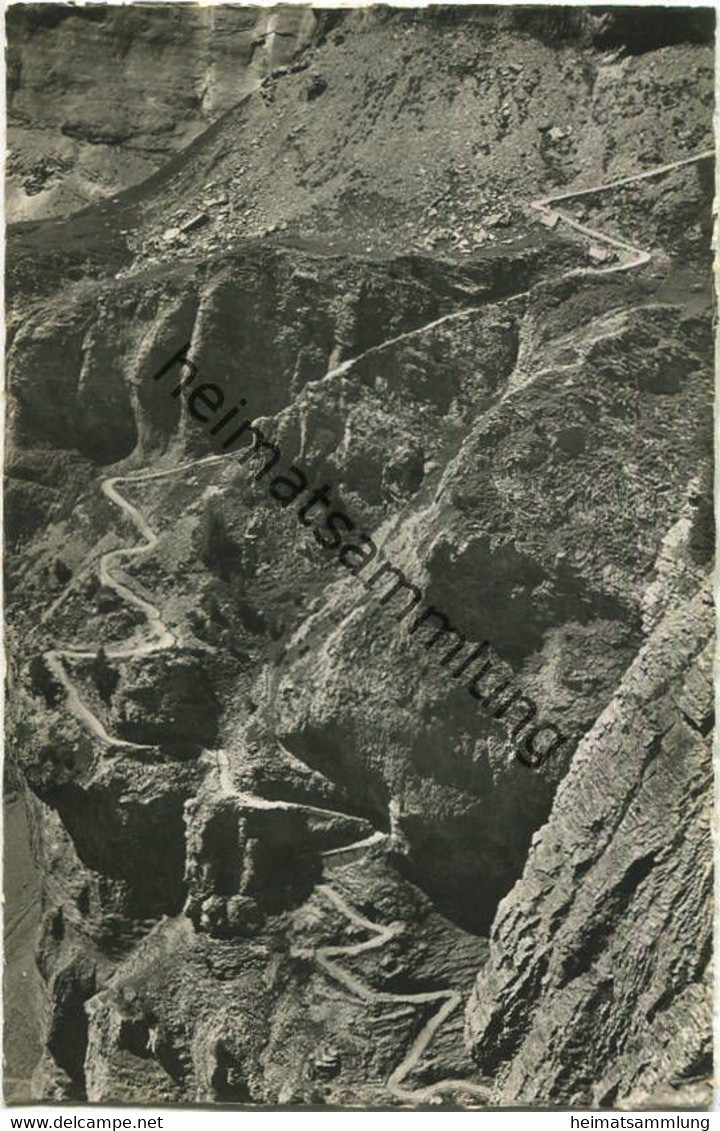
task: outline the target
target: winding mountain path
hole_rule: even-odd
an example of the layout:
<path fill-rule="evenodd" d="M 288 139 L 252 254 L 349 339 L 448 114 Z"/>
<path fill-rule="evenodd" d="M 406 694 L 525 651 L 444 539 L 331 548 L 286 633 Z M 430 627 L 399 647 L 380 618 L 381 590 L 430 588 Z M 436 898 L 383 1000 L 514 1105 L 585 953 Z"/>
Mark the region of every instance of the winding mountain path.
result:
<path fill-rule="evenodd" d="M 389 1076 L 387 1084 L 389 1090 L 400 1102 L 417 1104 L 433 1102 L 443 1094 L 459 1092 L 468 1097 L 478 1097 L 487 1102 L 490 1093 L 488 1087 L 461 1080 L 445 1080 L 418 1089 L 405 1086 L 406 1078 L 418 1064 L 437 1030 L 462 1001 L 460 993 L 454 990 L 446 990 L 405 994 L 377 991 L 340 965 L 335 959 L 355 956 L 384 946 L 399 933 L 396 927 L 377 924 L 361 915 L 329 883 L 319 885 L 317 891 L 353 925 L 371 933 L 369 939 L 357 944 L 320 946 L 313 952 L 317 964 L 335 981 L 365 1002 L 394 1003 L 418 1006 L 436 1002 L 439 1007 L 423 1027 L 406 1055 Z M 314 806 L 264 798 L 238 789 L 233 785 L 227 752 L 220 750 L 214 752 L 218 781 L 223 795 L 236 797 L 243 806 L 260 809 L 300 810 L 324 816 L 339 816 L 339 812 Z M 387 834 L 377 831 L 363 839 L 322 853 L 322 859 L 359 858 L 371 847 L 387 840 Z"/>
<path fill-rule="evenodd" d="M 393 939 L 397 932 L 396 928 L 375 923 L 360 914 L 328 883 L 317 888 L 321 895 L 353 925 L 369 932 L 371 938 L 359 943 L 319 947 L 315 952 L 315 959 L 328 975 L 356 996 L 369 1003 L 406 1004 L 416 1006 L 431 1003 L 439 1006 L 420 1031 L 408 1052 L 388 1077 L 387 1086 L 392 1095 L 402 1103 L 417 1105 L 435 1102 L 447 1094 L 455 1094 L 468 1099 L 475 1098 L 487 1103 L 490 1097 L 490 1088 L 466 1080 L 446 1079 L 427 1086 L 409 1087 L 405 1082 L 410 1073 L 417 1067 L 437 1031 L 444 1022 L 462 1003 L 462 995 L 456 990 L 447 990 L 401 994 L 374 990 L 336 961 L 340 958 L 350 958 L 374 949 L 380 949 Z M 335 853 L 368 846 L 376 838 L 370 838 Z"/>
<path fill-rule="evenodd" d="M 452 1078 L 416 1088 L 406 1084 L 407 1078 L 418 1065 L 440 1027 L 462 1003 L 460 992 L 451 989 L 411 994 L 398 994 L 375 990 L 343 966 L 340 960 L 385 947 L 395 935 L 394 927 L 379 924 L 361 915 L 329 882 L 317 889 L 324 899 L 352 925 L 369 933 L 369 938 L 356 944 L 320 946 L 314 952 L 315 960 L 324 973 L 362 1001 L 417 1006 L 437 1003 L 438 1007 L 420 1031 L 410 1049 L 387 1079 L 388 1090 L 401 1103 L 415 1105 L 436 1102 L 447 1094 L 487 1103 L 491 1091 L 483 1085 Z M 123 496 L 118 486 L 157 480 L 188 470 L 233 458 L 234 453 L 191 460 L 170 469 L 157 471 L 143 470 L 101 480 L 102 493 L 126 515 L 144 541 L 102 554 L 99 565 L 100 582 L 141 613 L 147 622 L 147 638 L 105 649 L 108 659 L 128 659 L 172 648 L 178 640 L 163 621 L 159 608 L 114 576 L 113 567 L 152 552 L 159 540 L 141 511 Z M 567 276 L 606 274 L 637 269 L 651 260 L 651 252 L 582 224 L 555 206 L 560 203 L 650 179 L 714 156 L 714 150 L 707 151 L 630 176 L 587 188 L 535 200 L 529 206 L 554 227 L 559 221 L 582 235 L 628 256 L 622 262 L 603 268 L 586 267 L 567 272 Z M 129 742 L 111 734 L 83 700 L 65 666 L 66 661 L 96 658 L 98 648 L 83 644 L 73 648 L 46 650 L 46 662 L 65 690 L 69 709 L 95 738 L 108 747 L 149 750 L 153 747 Z M 349 816 L 333 810 L 265 798 L 235 788 L 226 751 L 214 752 L 216 773 L 222 792 L 238 797 L 244 805 L 266 809 L 301 809 L 322 815 Z M 469 316 L 479 308 L 470 307 L 449 313 L 413 330 L 398 335 L 330 368 L 317 386 L 349 371 L 365 358 L 452 320 Z M 323 858 L 358 857 L 387 837 L 379 831 L 356 842 L 323 853 Z"/>
<path fill-rule="evenodd" d="M 118 484 L 146 482 L 167 477 L 195 467 L 225 461 L 231 456 L 223 455 L 206 457 L 183 463 L 174 468 L 157 471 L 144 470 L 102 480 L 101 491 L 130 519 L 144 540 L 140 544 L 109 551 L 101 556 L 98 573 L 101 583 L 142 613 L 146 620 L 150 638 L 139 641 L 132 640 L 124 645 L 107 647 L 104 652 L 109 659 L 126 659 L 170 649 L 176 642 L 176 638 L 163 622 L 157 606 L 145 600 L 114 576 L 110 566 L 151 553 L 159 539 L 141 512 L 118 491 Z M 92 734 L 107 746 L 139 750 L 150 750 L 151 746 L 131 742 L 110 734 L 94 713 L 83 701 L 64 664 L 64 660 L 93 659 L 97 656 L 97 646 L 79 645 L 71 648 L 49 650 L 44 653 L 48 666 L 65 689 L 69 709 Z"/>
<path fill-rule="evenodd" d="M 460 993 L 454 990 L 407 994 L 398 994 L 376 991 L 343 968 L 336 960 L 384 947 L 395 935 L 395 928 L 376 924 L 360 915 L 329 883 L 319 887 L 320 894 L 354 925 L 369 931 L 371 936 L 365 943 L 320 947 L 314 952 L 317 963 L 329 976 L 366 1002 L 392 1002 L 415 1007 L 438 1002 L 438 1008 L 423 1027 L 406 1055 L 393 1071 L 387 1081 L 389 1092 L 402 1103 L 422 1104 L 437 1101 L 442 1095 L 458 1093 L 488 1101 L 489 1088 L 461 1080 L 445 1080 L 425 1087 L 411 1088 L 404 1082 L 419 1062 L 440 1026 L 463 1003 Z M 158 543 L 158 537 L 141 511 L 120 493 L 117 486 L 156 480 L 197 467 L 227 460 L 231 455 L 203 457 L 162 471 L 145 471 L 107 478 L 101 484 L 102 491 L 131 521 L 144 540 L 137 545 L 109 551 L 100 558 L 98 571 L 101 582 L 142 613 L 147 621 L 149 639 L 107 647 L 107 659 L 124 659 L 158 652 L 175 646 L 176 637 L 166 626 L 156 605 L 147 601 L 114 576 L 112 566 L 150 553 Z M 109 747 L 149 751 L 153 747 L 129 742 L 108 732 L 102 722 L 84 702 L 64 665 L 64 660 L 96 658 L 97 649 L 85 644 L 69 649 L 52 649 L 44 653 L 48 664 L 66 691 L 68 707 L 93 736 Z M 315 806 L 265 798 L 236 788 L 233 783 L 227 751 L 214 751 L 215 771 L 223 795 L 236 797 L 244 806 L 257 809 L 300 810 L 321 816 L 349 816 L 337 811 Z M 359 857 L 371 847 L 387 840 L 386 834 L 378 831 L 363 839 L 322 853 L 324 859 Z"/>

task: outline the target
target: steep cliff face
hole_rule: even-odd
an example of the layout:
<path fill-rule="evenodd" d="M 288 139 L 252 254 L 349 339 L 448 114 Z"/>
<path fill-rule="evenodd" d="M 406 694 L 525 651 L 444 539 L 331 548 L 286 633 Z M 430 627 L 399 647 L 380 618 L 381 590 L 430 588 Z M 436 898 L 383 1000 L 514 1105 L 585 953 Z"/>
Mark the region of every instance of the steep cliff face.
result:
<path fill-rule="evenodd" d="M 659 1085 L 701 1074 L 705 1021 L 707 712 L 699 657 L 708 633 L 698 589 L 709 569 L 711 351 L 709 254 L 711 53 L 670 30 L 647 50 L 606 54 L 638 33 L 620 21 L 466 11 L 396 14 L 377 9 L 322 16 L 297 12 L 267 81 L 141 184 L 67 219 L 19 225 L 11 234 L 9 347 L 12 437 L 7 498 L 15 760 L 29 786 L 45 892 L 39 959 L 48 998 L 36 1095 L 100 1100 L 337 1103 L 637 1102 Z M 140 72 L 157 17 L 127 12 L 78 23 L 79 14 L 16 29 L 14 50 L 37 59 L 71 32 L 124 48 Z M 278 14 L 219 9 L 215 31 L 198 8 L 157 36 L 158 52 L 209 36 L 203 77 L 235 46 L 233 19 L 274 21 Z M 267 442 L 255 459 L 227 435 L 246 418 Z M 559 218 L 530 208 L 533 199 L 575 190 Z M 658 121 L 657 101 L 683 116 L 682 137 Z M 172 103 L 176 88 L 159 73 L 156 98 Z M 122 153 L 156 120 L 136 118 Z M 218 77 L 214 109 L 229 105 L 231 87 Z M 636 939 L 657 928 L 670 946 Z M 190 401 L 202 381 L 217 391 Z"/>
<path fill-rule="evenodd" d="M 8 11 L 8 167 L 7 206 L 12 221 L 66 214 L 142 180 L 260 84 L 268 72 L 289 62 L 312 38 L 317 20 L 311 8 L 289 6 L 273 10 L 235 6 L 130 5 L 113 8 L 97 4 L 79 7 L 18 4 Z"/>
<path fill-rule="evenodd" d="M 605 710 L 579 748 L 570 771 L 560 787 L 547 825 L 535 836 L 522 878 L 501 906 L 492 932 L 490 958 L 467 1007 L 468 1032 L 477 1061 L 496 1082 L 493 1099 L 500 1104 L 544 1102 L 550 1096 L 557 1103 L 628 1105 L 650 1096 L 682 1104 L 710 1099 L 709 1089 L 698 1088 L 712 1073 L 710 956 L 712 869 L 710 821 L 711 733 L 713 718 L 712 657 L 712 601 L 706 585 L 696 595 L 670 604 Z"/>

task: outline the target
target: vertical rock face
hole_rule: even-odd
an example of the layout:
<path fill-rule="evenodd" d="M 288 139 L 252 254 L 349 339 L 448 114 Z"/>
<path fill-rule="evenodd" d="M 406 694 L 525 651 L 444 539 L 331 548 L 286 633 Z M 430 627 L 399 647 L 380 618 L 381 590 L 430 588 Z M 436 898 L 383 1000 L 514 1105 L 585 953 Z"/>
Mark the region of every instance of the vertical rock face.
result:
<path fill-rule="evenodd" d="M 712 868 L 710 823 L 711 735 L 713 720 L 712 647 L 712 601 L 707 585 L 694 595 L 672 605 L 656 626 L 607 707 L 580 746 L 570 771 L 559 788 L 548 823 L 534 837 L 522 877 L 501 905 L 491 933 L 490 959 L 467 1006 L 467 1033 L 477 1062 L 496 1079 L 494 1098 L 497 1103 L 628 1104 L 653 1094 L 659 1101 L 676 1091 L 679 1103 L 693 1098 L 692 1085 L 712 1073 L 710 960 Z"/>
<path fill-rule="evenodd" d="M 290 5 L 279 10 L 239 6 L 148 5 L 68 7 L 22 4 L 8 12 L 10 43 L 8 59 L 8 212 L 15 221 L 65 214 L 144 179 L 213 121 L 259 86 L 269 72 L 285 64 L 311 40 L 317 20 L 311 8 Z"/>
<path fill-rule="evenodd" d="M 10 231 L 8 355 L 11 445 L 6 494 L 13 765 L 30 791 L 30 820 L 44 889 L 40 943 L 43 1051 L 34 1096 L 102 1101 L 342 1105 L 639 1104 L 663 1091 L 699 1099 L 707 1065 L 709 647 L 711 340 L 712 57 L 707 19 L 680 25 L 656 12 L 648 37 L 623 13 L 442 8 L 425 11 L 140 7 L 101 10 L 30 6 L 12 14 L 10 59 L 19 200 L 60 214 Z M 62 164 L 37 172 L 38 144 Z M 127 189 L 76 213 L 78 202 Z"/>

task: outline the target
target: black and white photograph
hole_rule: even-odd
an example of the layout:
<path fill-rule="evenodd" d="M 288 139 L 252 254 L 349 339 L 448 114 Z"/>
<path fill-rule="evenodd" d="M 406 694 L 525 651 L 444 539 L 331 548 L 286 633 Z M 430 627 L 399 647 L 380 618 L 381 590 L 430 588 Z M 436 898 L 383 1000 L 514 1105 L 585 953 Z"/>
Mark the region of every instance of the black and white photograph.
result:
<path fill-rule="evenodd" d="M 713 1097 L 714 225 L 714 8 L 593 5 L 54 3 L 6 6 L 4 585 L 5 639 L 3 1094 L 20 1127 L 182 1128 L 231 1113 L 316 1112 L 557 1113 L 545 1126 L 709 1128 Z M 93 1117 L 131 1108 L 142 1116 L 103 1124 Z"/>

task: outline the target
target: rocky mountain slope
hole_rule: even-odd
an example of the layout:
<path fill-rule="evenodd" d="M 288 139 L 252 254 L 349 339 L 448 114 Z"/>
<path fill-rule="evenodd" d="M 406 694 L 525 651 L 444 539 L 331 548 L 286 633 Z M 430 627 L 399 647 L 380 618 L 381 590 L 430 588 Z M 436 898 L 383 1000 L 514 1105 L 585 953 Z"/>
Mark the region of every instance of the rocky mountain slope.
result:
<path fill-rule="evenodd" d="M 8 154 L 7 209 L 12 220 L 62 215 L 144 179 L 262 82 L 267 73 L 289 61 L 312 38 L 317 20 L 312 9 L 289 5 L 274 9 L 234 6 L 132 5 L 115 7 L 98 4 L 76 6 L 17 4 L 8 9 Z"/>
<path fill-rule="evenodd" d="M 710 569 L 712 70 L 709 19 L 660 17 L 644 35 L 628 14 L 443 8 L 295 14 L 282 65 L 144 181 L 73 215 L 15 225 L 10 231 L 8 357 L 12 436 L 7 492 L 15 763 L 23 775 L 43 884 L 43 1056 L 33 1082 L 37 1097 L 348 1105 L 640 1103 L 661 1088 L 702 1098 L 707 1071 L 708 801 L 707 581 Z M 138 35 L 119 17 L 73 29 L 80 16 L 11 25 L 12 52 L 28 61 L 15 95 L 55 137 L 57 122 L 22 79 L 71 34 L 115 52 L 126 41 L 153 99 L 172 104 L 174 84 L 142 63 L 146 41 L 165 51 L 175 35 L 147 8 Z M 209 381 L 278 448 L 278 467 L 238 458 L 186 392 Z M 489 647 L 460 680 L 402 613 L 414 590 L 469 641 Z M 202 38 L 212 61 L 243 55 L 246 34 L 223 14 L 218 41 L 192 8 L 181 33 Z M 117 152 L 128 163 L 155 120 L 146 98 Z M 397 596 L 364 583 L 387 562 L 411 583 Z M 156 376 L 185 343 L 197 375 L 179 396 L 180 364 Z M 58 210 L 87 164 L 81 152 L 59 188 Z M 251 74 L 229 66 L 216 106 Z M 312 513 L 300 508 L 325 483 L 333 498 Z M 202 119 L 183 117 L 186 141 Z M 77 120 L 91 120 L 78 91 Z"/>

